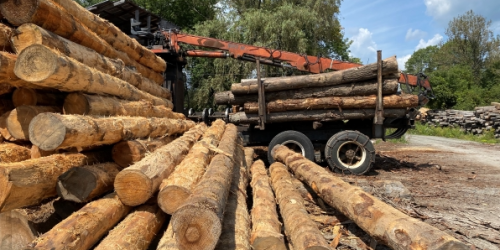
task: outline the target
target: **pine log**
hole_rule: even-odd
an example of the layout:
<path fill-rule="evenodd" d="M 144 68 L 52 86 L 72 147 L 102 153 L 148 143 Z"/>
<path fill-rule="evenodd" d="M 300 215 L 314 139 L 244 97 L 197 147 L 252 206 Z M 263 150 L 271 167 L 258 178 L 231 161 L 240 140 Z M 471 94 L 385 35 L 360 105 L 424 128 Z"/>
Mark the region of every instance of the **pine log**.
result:
<path fill-rule="evenodd" d="M 173 227 L 171 223 L 169 223 L 169 224 L 166 231 L 164 233 L 158 245 L 157 250 L 179 250 L 178 243 L 177 243 L 173 229 Z"/>
<path fill-rule="evenodd" d="M 12 211 L 0 214 L 0 249 L 5 250 L 22 249 L 26 249 L 26 246 L 35 239 L 36 235 L 34 231 L 30 226 L 27 216 L 23 214 L 20 210 L 12 210 Z"/>
<path fill-rule="evenodd" d="M 9 143 L 5 142 L 7 143 L 1 143 L 0 146 L 0 163 L 8 163 L 19 162 L 30 159 L 30 149 L 27 148 L 13 143 Z"/>
<path fill-rule="evenodd" d="M 32 143 L 36 145 L 41 149 L 47 151 L 54 150 L 58 148 L 79 147 L 84 147 L 113 144 L 123 140 L 128 140 L 144 138 L 151 138 L 182 133 L 195 125 L 194 121 L 188 120 L 161 118 L 126 117 L 92 118 L 93 117 L 74 115 L 63 115 L 52 113 L 43 113 L 36 116 L 31 122 L 29 128 L 29 137 Z"/>
<path fill-rule="evenodd" d="M 42 45 L 36 44 L 23 50 L 18 57 L 14 71 L 17 76 L 24 80 L 40 86 L 58 89 L 62 91 L 72 92 L 83 91 L 89 93 L 113 95 L 128 100 L 139 100 L 144 99 L 152 101 L 156 105 L 164 105 L 172 109 L 173 105 L 169 100 L 157 97 L 140 90 L 124 81 L 118 78 L 103 73 L 61 54 Z"/>
<path fill-rule="evenodd" d="M 205 173 L 199 182 L 193 190 L 191 195 L 186 201 L 174 214 L 171 220 L 178 244 L 181 250 L 188 249 L 196 249 L 201 250 L 210 249 L 214 249 L 221 234 L 223 216 L 234 170 L 235 160 L 235 149 L 240 146 L 237 142 L 238 135 L 236 126 L 232 124 L 228 124 L 218 147 L 218 154 L 213 157 Z"/>
<path fill-rule="evenodd" d="M 130 214 L 112 230 L 109 233 L 94 249 L 97 250 L 122 249 L 127 249 L 144 250 L 148 249 L 149 245 L 161 228 L 166 219 L 166 216 L 156 204 L 144 204 L 136 209 L 135 211 Z"/>
<path fill-rule="evenodd" d="M 247 196 L 246 191 L 248 184 L 249 178 L 244 149 L 242 147 L 238 147 L 235 151 L 235 158 L 236 162 L 231 183 L 229 194 L 224 212 L 224 216 L 221 235 L 215 249 L 220 250 L 232 249 L 239 250 L 248 250 L 252 249 L 249 241 L 251 228 L 250 223 L 250 218 L 246 201 Z M 242 145 L 241 138 L 238 144 Z"/>
<path fill-rule="evenodd" d="M 201 136 L 206 129 L 206 125 L 200 124 L 192 128 L 182 136 L 170 143 L 157 149 L 156 151 L 148 155 L 140 161 L 129 167 L 121 171 L 117 176 L 114 183 L 115 190 L 122 201 L 126 204 L 132 206 L 136 206 L 144 203 L 154 195 L 158 190 L 162 180 L 166 178 L 172 173 L 174 169 L 183 159 L 193 145 Z"/>
<path fill-rule="evenodd" d="M 181 113 L 173 112 L 171 109 L 164 106 L 154 106 L 151 102 L 143 100 L 137 101 L 126 101 L 111 97 L 107 97 L 95 95 L 90 95 L 79 93 L 71 93 L 65 98 L 63 108 L 65 114 L 91 115 L 96 116 L 131 116 L 154 117 L 177 119 L 185 119 L 185 116 Z"/>
<path fill-rule="evenodd" d="M 16 141 L 16 140 L 9 132 L 7 128 L 7 119 L 11 112 L 12 111 L 8 111 L 0 116 L 0 134 L 1 134 L 3 139 L 7 141 Z"/>
<path fill-rule="evenodd" d="M 270 92 L 313 87 L 322 87 L 370 80 L 377 77 L 377 63 L 373 63 L 355 68 L 326 73 L 309 75 L 295 76 L 276 78 L 269 78 L 264 81 L 265 91 Z M 256 94 L 258 89 L 257 80 L 247 82 L 232 84 L 231 88 L 231 92 L 235 95 Z M 383 60 L 383 75 L 389 75 L 398 72 L 398 64 L 395 56 Z"/>
<path fill-rule="evenodd" d="M 81 250 L 90 249 L 96 243 L 116 224 L 129 213 L 131 207 L 125 205 L 120 201 L 114 192 L 102 198 L 87 204 L 82 208 L 65 219 L 46 233 L 42 235 L 30 244 L 30 247 L 36 249 L 54 249 Z"/>
<path fill-rule="evenodd" d="M 62 111 L 60 107 L 46 106 L 20 106 L 11 111 L 6 121 L 6 125 L 9 132 L 13 137 L 19 140 L 29 140 L 29 125 L 33 118 L 39 114 L 47 112 L 58 113 Z"/>
<path fill-rule="evenodd" d="M 374 109 L 359 109 L 333 110 L 318 110 L 296 111 L 279 112 L 267 114 L 267 123 L 276 123 L 298 121 L 335 121 L 340 120 L 363 119 L 372 119 L 375 113 Z M 259 124 L 259 118 L 258 114 L 247 114 L 244 112 L 230 114 L 229 121 L 236 124 Z M 405 109 L 384 109 L 384 117 L 389 118 L 396 118 L 406 116 L 407 110 Z"/>
<path fill-rule="evenodd" d="M 29 105 L 33 106 L 37 105 L 42 106 L 62 106 L 65 97 L 65 93 L 59 92 L 39 90 L 24 88 L 20 87 L 22 88 L 18 88 L 13 92 L 12 99 L 14 106 L 17 107 L 24 105 Z"/>
<path fill-rule="evenodd" d="M 172 214 L 184 203 L 191 193 L 192 190 L 203 175 L 207 166 L 212 158 L 213 154 L 213 149 L 217 147 L 225 129 L 225 122 L 221 120 L 216 120 L 204 133 L 201 140 L 194 145 L 181 163 L 176 167 L 174 172 L 167 178 L 163 180 L 160 186 L 158 196 L 158 204 L 163 211 L 168 214 Z"/>
<path fill-rule="evenodd" d="M 20 1 L 16 0 L 9 0 L 0 2 L 0 10 L 3 16 L 11 23 L 16 26 L 19 26 L 26 23 L 33 23 L 58 35 L 89 48 L 90 48 L 103 55 L 110 58 L 119 58 L 127 65 L 133 66 L 144 76 L 151 79 L 159 84 L 163 84 L 163 78 L 160 73 L 155 72 L 151 69 L 142 65 L 131 58 L 125 53 L 118 51 L 100 37 L 83 25 L 73 15 L 69 14 L 55 3 L 49 0 Z"/>
<path fill-rule="evenodd" d="M 94 68 L 102 72 L 121 79 L 131 84 L 139 89 L 161 98 L 171 99 L 171 93 L 166 89 L 161 87 L 155 82 L 144 77 L 125 66 L 124 62 L 119 59 L 112 59 L 102 55 L 95 51 L 86 47 L 68 40 L 42 28 L 32 23 L 24 24 L 17 28 L 17 35 L 12 37 L 12 43 L 16 53 L 20 53 L 24 49 L 35 44 L 40 44 L 55 50 L 59 51 L 65 55 L 74 59 L 86 65 Z"/>
<path fill-rule="evenodd" d="M 56 189 L 57 179 L 64 172 L 71 168 L 95 163 L 108 161 L 109 155 L 109 151 L 102 151 L 98 152 L 90 152 L 83 154 L 59 154 L 37 159 L 32 159 L 16 163 L 0 163 L 0 212 L 8 211 L 14 209 L 37 204 L 43 200 L 57 195 Z"/>
<path fill-rule="evenodd" d="M 277 201 L 279 205 L 280 213 L 283 219 L 285 231 L 292 244 L 294 249 L 322 249 L 329 250 L 330 248 L 323 236 L 321 232 L 313 221 L 309 217 L 302 198 L 300 194 L 295 189 L 292 183 L 291 177 L 285 165 L 276 161 L 269 168 L 271 179 L 271 183 L 276 196 Z"/>
<path fill-rule="evenodd" d="M 12 35 L 12 28 L 2 23 L 0 23 L 0 50 L 5 51 L 10 51 L 11 49 L 11 45 L 10 38 Z"/>
<path fill-rule="evenodd" d="M 253 249 L 258 250 L 265 250 L 270 249 L 285 250 L 284 237 L 281 233 L 281 223 L 278 216 L 275 200 L 276 200 L 271 186 L 269 177 L 264 163 L 261 159 L 252 163 L 250 170 L 252 178 L 251 183 L 253 198 L 253 206 L 251 211 L 252 225 L 252 230 L 250 239 Z"/>
<path fill-rule="evenodd" d="M 317 98 L 335 96 L 359 96 L 372 95 L 377 93 L 376 84 L 374 80 L 361 83 L 354 83 L 331 86 L 311 88 L 305 88 L 298 90 L 290 90 L 266 93 L 265 98 L 267 102 L 279 100 L 296 99 Z M 221 92 L 215 93 L 214 99 L 217 105 L 223 105 L 228 104 L 233 105 L 241 105 L 248 102 L 255 102 L 258 100 L 257 95 L 235 95 L 230 91 Z M 385 79 L 383 83 L 383 94 L 385 95 L 396 94 L 398 87 L 397 79 Z"/>
<path fill-rule="evenodd" d="M 135 140 L 123 141 L 118 143 L 113 146 L 112 153 L 112 157 L 115 162 L 123 168 L 129 167 L 131 165 L 139 161 L 145 157 L 147 153 L 152 153 L 158 148 L 162 146 L 166 145 L 177 138 L 173 136 L 165 136 L 159 138 L 147 140 Z"/>
<path fill-rule="evenodd" d="M 366 109 L 375 108 L 376 100 L 376 95 L 369 96 L 329 97 L 316 98 L 300 99 L 277 100 L 266 103 L 266 112 L 281 112 L 299 110 L 308 110 L 331 109 L 336 108 L 340 110 L 345 109 Z M 383 96 L 383 102 L 384 108 L 406 108 L 417 107 L 419 104 L 417 95 L 405 94 L 400 95 Z M 252 102 L 250 103 L 244 103 L 244 109 L 245 113 L 258 113 L 259 106 L 257 102 Z"/>
<path fill-rule="evenodd" d="M 32 145 L 30 152 L 31 157 L 29 158 L 34 159 L 35 159 L 52 155 L 58 153 L 58 150 L 48 151 L 40 150 L 36 145 Z"/>
<path fill-rule="evenodd" d="M 470 249 L 466 245 L 454 238 L 424 222 L 406 215 L 391 206 L 386 204 L 375 197 L 365 192 L 359 187 L 351 185 L 334 176 L 322 167 L 308 160 L 301 155 L 289 150 L 287 147 L 279 145 L 272 149 L 272 154 L 275 160 L 285 163 L 293 172 L 295 176 L 312 187 L 315 192 L 327 203 L 341 212 L 352 220 L 362 229 L 385 245 L 393 249 Z"/>
<path fill-rule="evenodd" d="M 3 84 L 8 84 L 9 86 L 20 87 L 33 88 L 38 89 L 42 89 L 45 87 L 38 86 L 20 79 L 16 76 L 14 72 L 15 66 L 17 59 L 17 55 L 11 54 L 7 52 L 0 51 L 0 84 L 5 85 Z"/>
<path fill-rule="evenodd" d="M 81 203 L 85 203 L 90 201 L 95 198 L 113 190 L 113 184 L 116 176 L 122 168 L 114 163 L 101 163 L 103 164 L 89 165 L 72 168 L 62 174 L 58 179 L 56 190 L 57 190 L 58 196 L 66 200 Z"/>

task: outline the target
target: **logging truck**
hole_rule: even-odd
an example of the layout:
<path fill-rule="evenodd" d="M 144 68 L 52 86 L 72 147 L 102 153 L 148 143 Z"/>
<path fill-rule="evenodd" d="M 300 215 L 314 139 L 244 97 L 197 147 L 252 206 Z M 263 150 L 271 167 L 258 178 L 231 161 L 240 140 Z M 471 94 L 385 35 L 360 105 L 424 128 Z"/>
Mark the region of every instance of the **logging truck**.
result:
<path fill-rule="evenodd" d="M 117 9 L 121 4 L 134 5 L 135 9 L 130 20 L 127 33 L 166 61 L 168 66 L 164 75 L 165 80 L 163 86 L 172 92 L 173 111 L 183 113 L 191 119 L 209 124 L 216 119 L 223 119 L 227 122 L 236 124 L 245 144 L 249 146 L 257 145 L 268 146 L 268 159 L 272 164 L 271 149 L 278 144 L 286 145 L 311 160 L 319 162 L 326 161 L 331 169 L 356 174 L 366 173 L 371 167 L 375 159 L 375 152 L 371 139 L 377 138 L 386 139 L 400 138 L 413 124 L 417 106 L 425 105 L 432 93 L 432 89 L 425 75 L 410 75 L 399 72 L 395 57 L 384 60 L 378 54 L 378 63 L 364 66 L 354 63 L 340 61 L 328 58 L 304 55 L 295 53 L 182 33 L 164 21 L 158 21 L 157 28 L 152 25 L 153 20 L 161 19 L 126 0 L 111 4 L 106 2 L 89 7 L 89 10 L 115 23 L 119 27 L 127 27 L 127 23 L 114 17 L 121 15 L 124 8 Z M 215 112 L 211 107 L 198 112 L 183 106 L 186 76 L 182 71 L 186 63 L 185 57 L 230 58 L 256 63 L 257 79 L 244 79 L 241 83 L 233 84 L 231 91 L 215 93 L 214 97 L 215 101 L 223 112 Z M 308 76 L 277 77 L 265 78 L 260 76 L 260 64 L 289 68 L 310 73 Z M 415 93 L 415 89 L 419 90 L 418 95 L 399 95 L 402 89 L 408 93 Z M 202 48 L 190 50 L 183 48 L 182 44 Z M 392 134 L 386 135 L 387 128 L 393 130 Z M 356 69 L 355 73 L 347 70 Z M 130 10 L 134 10 L 129 6 L 125 6 Z M 111 12 L 109 8 L 117 8 Z"/>

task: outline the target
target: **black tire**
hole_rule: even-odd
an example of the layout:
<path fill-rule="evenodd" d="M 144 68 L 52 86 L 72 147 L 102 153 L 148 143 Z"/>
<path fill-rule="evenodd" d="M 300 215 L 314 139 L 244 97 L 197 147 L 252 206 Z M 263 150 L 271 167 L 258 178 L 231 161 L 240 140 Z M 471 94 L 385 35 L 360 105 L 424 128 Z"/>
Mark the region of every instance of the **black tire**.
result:
<path fill-rule="evenodd" d="M 367 136 L 357 131 L 342 131 L 332 136 L 325 145 L 325 157 L 329 166 L 333 171 L 340 170 L 341 172 L 349 174 L 362 175 L 370 170 L 375 160 L 375 150 L 373 144 Z"/>
<path fill-rule="evenodd" d="M 292 130 L 288 130 L 290 131 L 285 131 L 280 133 L 273 138 L 269 144 L 268 149 L 268 158 L 269 164 L 274 163 L 274 159 L 271 155 L 271 152 L 274 147 L 279 144 L 289 145 L 290 149 L 294 150 L 294 149 L 302 151 L 302 155 L 308 159 L 314 162 L 314 147 L 311 141 L 307 136 L 300 132 Z"/>

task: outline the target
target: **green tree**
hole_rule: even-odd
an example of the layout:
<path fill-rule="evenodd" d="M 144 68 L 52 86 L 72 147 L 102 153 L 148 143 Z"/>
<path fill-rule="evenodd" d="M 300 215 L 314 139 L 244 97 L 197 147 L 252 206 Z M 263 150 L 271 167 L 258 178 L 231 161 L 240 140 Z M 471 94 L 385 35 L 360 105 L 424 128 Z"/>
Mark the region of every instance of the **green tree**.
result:
<path fill-rule="evenodd" d="M 428 47 L 417 50 L 412 55 L 405 64 L 406 72 L 414 74 L 421 72 L 427 74 L 431 73 L 437 69 L 434 61 L 435 57 L 439 50 L 439 46 L 428 46 Z"/>

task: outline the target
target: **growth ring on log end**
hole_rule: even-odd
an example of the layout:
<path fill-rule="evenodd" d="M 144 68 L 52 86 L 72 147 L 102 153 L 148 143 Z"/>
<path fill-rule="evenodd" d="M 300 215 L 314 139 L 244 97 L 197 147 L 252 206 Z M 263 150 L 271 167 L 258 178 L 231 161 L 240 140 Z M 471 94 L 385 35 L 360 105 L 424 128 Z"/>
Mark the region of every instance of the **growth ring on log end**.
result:
<path fill-rule="evenodd" d="M 1 1 L 0 6 L 1 13 L 3 17 L 4 17 L 11 23 L 15 26 L 19 26 L 25 23 L 31 22 L 32 18 L 39 6 L 39 0 L 4 0 L 6 1 Z"/>
<path fill-rule="evenodd" d="M 132 206 L 137 206 L 142 204 L 146 202 L 153 194 L 153 185 L 152 180 L 148 177 L 142 172 L 137 170 L 129 170 L 127 171 L 122 171 L 116 176 L 114 184 L 115 191 L 120 199 L 125 205 Z"/>
<path fill-rule="evenodd" d="M 182 207 L 177 211 L 175 212 L 172 218 L 172 224 L 180 249 L 198 249 L 202 250 L 209 249 L 214 249 L 221 234 L 222 227 L 221 222 L 216 213 L 206 209 L 201 209 L 193 207 Z"/>
<path fill-rule="evenodd" d="M 52 75 L 57 71 L 62 70 L 57 68 L 58 63 L 57 62 L 58 58 L 55 52 L 42 45 L 32 45 L 21 52 L 18 57 L 14 71 L 17 76 L 22 79 L 29 82 L 39 82 L 45 80 Z M 66 79 L 58 79 L 63 82 Z"/>
<path fill-rule="evenodd" d="M 65 138 L 67 132 L 66 127 L 54 114 L 50 113 L 42 113 L 33 118 L 29 126 L 29 137 L 31 142 L 42 150 L 47 151 L 51 151 L 57 149 L 63 142 Z"/>

